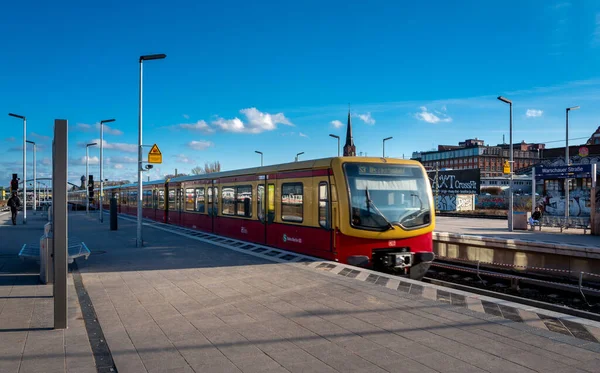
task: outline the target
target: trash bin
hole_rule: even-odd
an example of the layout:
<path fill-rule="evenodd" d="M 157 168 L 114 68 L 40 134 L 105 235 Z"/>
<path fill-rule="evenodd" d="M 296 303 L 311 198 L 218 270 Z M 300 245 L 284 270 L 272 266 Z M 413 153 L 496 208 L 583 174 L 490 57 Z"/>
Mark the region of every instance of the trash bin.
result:
<path fill-rule="evenodd" d="M 41 236 L 40 241 L 40 279 L 43 284 L 53 283 L 54 274 L 53 257 L 53 243 L 51 223 L 47 223 L 44 228 L 44 235 Z"/>
<path fill-rule="evenodd" d="M 117 204 L 117 202 L 116 198 L 111 198 L 110 201 L 110 230 L 117 230 L 118 228 Z"/>
<path fill-rule="evenodd" d="M 525 212 L 513 212 L 513 229 L 516 230 L 527 230 L 527 213 Z"/>

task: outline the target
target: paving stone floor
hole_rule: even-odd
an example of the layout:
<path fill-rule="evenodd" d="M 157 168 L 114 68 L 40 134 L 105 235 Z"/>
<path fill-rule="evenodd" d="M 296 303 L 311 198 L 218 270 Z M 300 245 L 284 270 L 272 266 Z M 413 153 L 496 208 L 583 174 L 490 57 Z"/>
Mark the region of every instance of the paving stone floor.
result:
<path fill-rule="evenodd" d="M 381 286 L 345 277 L 316 273 L 303 268 L 303 264 L 279 264 L 144 226 L 145 248 L 135 248 L 135 223 L 119 219 L 119 231 L 109 231 L 107 219 L 103 225 L 80 214 L 70 219 L 70 231 L 85 241 L 93 253 L 87 261 L 78 260 L 78 267 L 119 372 L 449 372 L 597 372 L 600 365 L 600 354 L 582 347 L 582 343 L 549 333 L 550 337 L 533 334 L 527 325 L 408 294 L 391 293 Z"/>
<path fill-rule="evenodd" d="M 69 328 L 65 330 L 53 330 L 53 292 L 52 285 L 42 285 L 39 281 L 39 265 L 33 262 L 22 262 L 16 257 L 23 243 L 36 243 L 42 234 L 45 221 L 39 213 L 34 215 L 32 211 L 28 211 L 28 223 L 23 226 L 19 215 L 18 225 L 13 226 L 8 213 L 0 213 L 0 373 L 23 372 L 42 372 L 46 373 L 61 372 L 84 373 L 97 371 L 94 361 L 88 337 L 71 277 L 69 277 L 68 318 Z"/>

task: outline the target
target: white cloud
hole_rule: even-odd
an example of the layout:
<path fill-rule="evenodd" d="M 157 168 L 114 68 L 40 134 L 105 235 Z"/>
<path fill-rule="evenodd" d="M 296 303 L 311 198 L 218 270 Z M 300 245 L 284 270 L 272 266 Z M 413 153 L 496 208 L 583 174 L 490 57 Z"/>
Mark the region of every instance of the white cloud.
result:
<path fill-rule="evenodd" d="M 360 119 L 364 122 L 369 125 L 373 125 L 375 124 L 375 120 L 372 117 L 370 112 L 365 113 L 367 114 L 359 114 L 357 115 L 359 119 Z"/>
<path fill-rule="evenodd" d="M 309 136 L 301 132 L 299 132 L 299 136 L 301 137 L 305 137 L 308 138 Z"/>
<path fill-rule="evenodd" d="M 75 127 L 74 128 L 75 130 L 79 130 L 85 132 L 86 132 L 92 129 L 92 125 L 83 123 L 77 123 Z"/>
<path fill-rule="evenodd" d="M 245 123 L 239 118 L 228 119 L 218 118 L 211 123 L 214 126 L 224 131 L 239 133 L 251 133 L 255 134 L 267 131 L 271 131 L 276 129 L 278 124 L 293 126 L 289 119 L 285 117 L 283 113 L 272 114 L 260 112 L 260 111 L 253 107 L 240 110 L 240 112 L 246 116 L 247 122 Z"/>
<path fill-rule="evenodd" d="M 189 119 L 191 117 L 189 115 L 185 114 L 182 115 L 185 119 Z"/>
<path fill-rule="evenodd" d="M 137 163 L 138 159 L 134 157 L 122 156 L 113 156 L 115 157 L 110 157 L 106 159 L 107 163 L 121 163 L 119 164 L 126 163 Z"/>
<path fill-rule="evenodd" d="M 103 148 L 106 149 L 118 150 L 119 151 L 132 153 L 136 153 L 138 149 L 138 146 L 134 144 L 120 143 L 108 143 L 105 139 L 103 142 Z M 94 139 L 89 142 L 92 143 L 97 143 L 99 147 L 101 142 L 100 139 Z M 84 147 L 87 145 L 82 143 L 80 146 Z"/>
<path fill-rule="evenodd" d="M 427 107 L 421 106 L 421 112 L 414 115 L 419 120 L 434 124 L 441 122 L 451 122 L 452 118 L 448 116 L 445 113 L 437 111 L 438 116 L 435 113 L 428 111 Z M 445 107 L 442 107 L 442 111 L 446 112 Z"/>
<path fill-rule="evenodd" d="M 89 132 L 100 131 L 100 123 L 97 123 L 93 125 L 82 123 L 77 123 L 75 127 L 73 129 L 77 131 L 84 132 Z M 103 125 L 104 128 L 104 132 L 107 134 L 114 135 L 122 135 L 123 133 L 122 131 L 117 129 L 113 128 L 106 124 Z"/>
<path fill-rule="evenodd" d="M 86 163 L 86 158 L 84 155 L 83 157 L 72 159 L 70 159 L 69 163 L 73 165 L 85 165 Z M 99 164 L 99 158 L 96 156 L 92 156 L 94 157 L 89 157 L 89 165 L 95 165 Z"/>
<path fill-rule="evenodd" d="M 337 120 L 334 120 L 329 123 L 335 128 L 340 128 L 344 125 L 341 121 Z"/>
<path fill-rule="evenodd" d="M 530 118 L 535 117 L 541 117 L 543 113 L 543 111 L 541 110 L 532 109 L 528 109 L 526 112 L 526 117 Z"/>
<path fill-rule="evenodd" d="M 16 140 L 16 138 L 14 137 L 9 137 L 4 140 L 7 142 L 15 142 Z"/>
<path fill-rule="evenodd" d="M 30 132 L 32 133 L 30 135 L 34 137 L 38 138 L 42 140 L 50 140 L 50 137 L 45 135 L 38 134 L 34 132 Z"/>
<path fill-rule="evenodd" d="M 114 167 L 116 169 L 123 169 L 124 166 L 121 164 L 115 164 Z"/>
<path fill-rule="evenodd" d="M 187 123 L 176 125 L 177 128 L 185 129 L 202 132 L 205 133 L 212 133 L 216 131 L 208 125 L 204 120 L 200 120 L 195 123 Z"/>
<path fill-rule="evenodd" d="M 42 162 L 43 165 L 51 165 L 52 163 L 51 159 L 47 157 L 46 157 L 44 158 L 43 158 L 41 162 Z"/>
<path fill-rule="evenodd" d="M 195 150 L 204 150 L 212 146 L 213 145 L 211 142 L 202 140 L 203 141 L 192 141 L 187 144 L 188 147 Z"/>
<path fill-rule="evenodd" d="M 175 155 L 174 157 L 178 163 L 190 164 L 195 163 L 194 160 L 190 159 L 190 158 L 183 154 L 177 154 L 179 155 Z"/>
<path fill-rule="evenodd" d="M 115 135 L 122 135 L 123 133 L 123 132 L 117 129 L 115 129 L 105 124 L 103 125 L 104 129 L 104 132 L 108 134 Z M 97 124 L 96 127 L 99 131 L 100 128 L 100 124 Z"/>

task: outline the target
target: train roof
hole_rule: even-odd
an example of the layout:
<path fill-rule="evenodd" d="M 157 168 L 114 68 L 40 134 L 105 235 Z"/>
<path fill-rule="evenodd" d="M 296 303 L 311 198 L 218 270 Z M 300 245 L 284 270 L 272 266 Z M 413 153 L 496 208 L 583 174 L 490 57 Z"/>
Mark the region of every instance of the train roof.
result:
<path fill-rule="evenodd" d="M 307 169 L 329 168 L 336 160 L 343 163 L 352 162 L 366 162 L 371 163 L 384 161 L 385 163 L 396 164 L 416 165 L 421 166 L 420 162 L 412 160 L 399 159 L 393 158 L 369 157 L 332 157 L 325 158 L 286 163 L 257 167 L 235 170 L 218 172 L 206 174 L 182 176 L 172 178 L 167 181 L 172 182 L 182 182 L 196 180 L 211 179 L 215 179 L 245 175 L 262 174 L 267 174 L 279 172 Z M 137 182 L 108 187 L 104 187 L 105 190 L 123 188 L 127 188 L 137 186 Z M 163 184 L 168 180 L 164 179 L 160 179 L 142 183 L 145 185 L 152 185 Z"/>

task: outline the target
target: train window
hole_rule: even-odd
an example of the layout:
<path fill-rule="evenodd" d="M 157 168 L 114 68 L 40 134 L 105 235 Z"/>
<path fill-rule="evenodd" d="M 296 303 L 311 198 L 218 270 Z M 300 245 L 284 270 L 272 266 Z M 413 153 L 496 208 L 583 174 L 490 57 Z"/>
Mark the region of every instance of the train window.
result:
<path fill-rule="evenodd" d="M 264 197 L 264 185 L 258 185 L 257 188 L 257 205 L 258 217 L 261 222 L 265 222 L 264 216 L 265 212 Z"/>
<path fill-rule="evenodd" d="M 214 203 L 213 208 L 213 213 L 214 215 L 218 215 L 219 208 L 218 207 L 219 203 L 218 205 L 219 198 L 218 197 L 219 194 L 218 187 L 214 187 L 213 190 L 214 190 L 213 193 L 215 197 L 213 203 Z"/>
<path fill-rule="evenodd" d="M 175 202 L 176 198 L 176 194 L 174 189 L 169 189 L 168 192 L 168 209 L 171 210 L 175 210 L 176 206 Z"/>
<path fill-rule="evenodd" d="M 152 207 L 153 209 L 157 209 L 158 205 L 158 190 L 154 189 L 153 188 L 152 195 Z"/>
<path fill-rule="evenodd" d="M 299 223 L 303 221 L 303 183 L 286 183 L 282 184 L 281 215 L 281 220 Z"/>
<path fill-rule="evenodd" d="M 273 184 L 269 184 L 268 187 L 268 196 L 267 194 L 268 205 L 267 222 L 268 224 L 273 223 L 275 216 L 275 185 Z"/>
<path fill-rule="evenodd" d="M 235 215 L 235 188 L 230 186 L 228 187 L 222 187 L 222 215 Z"/>
<path fill-rule="evenodd" d="M 150 190 L 143 190 L 143 207 L 146 208 L 152 208 L 152 191 Z"/>
<path fill-rule="evenodd" d="M 185 191 L 185 210 L 188 211 L 195 211 L 195 192 L 193 188 L 187 188 Z"/>
<path fill-rule="evenodd" d="M 132 191 L 131 193 L 130 206 L 137 206 L 138 196 L 138 192 L 136 191 Z"/>
<path fill-rule="evenodd" d="M 166 209 L 165 208 L 165 196 L 164 189 L 163 191 L 162 189 L 158 191 L 158 208 L 162 210 Z"/>
<path fill-rule="evenodd" d="M 328 182 L 320 182 L 319 185 L 319 225 L 324 228 L 328 229 L 330 226 L 329 211 Z"/>
<path fill-rule="evenodd" d="M 236 197 L 235 201 L 236 209 L 236 216 L 251 217 L 252 215 L 252 206 L 251 202 L 252 198 L 252 186 L 238 186 L 236 189 Z"/>
<path fill-rule="evenodd" d="M 204 197 L 205 192 L 203 187 L 199 188 L 196 188 L 195 193 L 196 191 L 195 211 L 202 213 L 206 212 L 205 211 L 205 195 Z"/>

